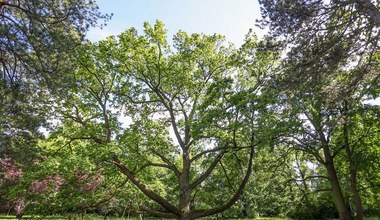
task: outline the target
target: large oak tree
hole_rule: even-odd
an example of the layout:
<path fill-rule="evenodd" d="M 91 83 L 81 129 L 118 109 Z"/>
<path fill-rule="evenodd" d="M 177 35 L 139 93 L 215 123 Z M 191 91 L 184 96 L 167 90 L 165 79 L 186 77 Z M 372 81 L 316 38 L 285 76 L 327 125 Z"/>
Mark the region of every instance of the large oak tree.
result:
<path fill-rule="evenodd" d="M 271 129 L 268 123 L 269 119 L 263 87 L 268 81 L 268 73 L 275 63 L 276 53 L 265 49 L 264 44 L 259 44 L 256 38 L 249 35 L 246 42 L 240 50 L 236 50 L 219 35 L 188 34 L 181 31 L 175 35 L 173 40 L 174 48 L 169 46 L 163 24 L 158 21 L 155 25 L 145 24 L 144 35 L 139 35 L 135 29 L 129 29 L 117 37 L 110 37 L 96 44 L 86 46 L 77 57 L 79 68 L 75 77 L 77 86 L 68 92 L 68 96 L 62 97 L 62 106 L 57 109 L 62 117 L 62 127 L 55 136 L 64 137 L 72 146 L 79 142 L 87 144 L 88 158 L 116 168 L 148 198 L 157 204 L 144 203 L 140 209 L 152 215 L 182 219 L 194 219 L 222 212 L 236 203 L 248 181 L 252 171 L 254 152 L 257 145 L 267 143 L 267 131 Z M 214 197 L 209 192 L 220 187 L 228 191 L 223 195 Z M 206 199 L 203 194 L 211 196 Z M 163 188 L 156 187 L 165 184 Z"/>

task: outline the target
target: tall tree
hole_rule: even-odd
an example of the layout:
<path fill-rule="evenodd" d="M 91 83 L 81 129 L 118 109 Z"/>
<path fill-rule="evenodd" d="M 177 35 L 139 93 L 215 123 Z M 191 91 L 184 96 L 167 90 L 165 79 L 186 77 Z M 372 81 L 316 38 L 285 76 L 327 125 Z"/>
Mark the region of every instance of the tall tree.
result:
<path fill-rule="evenodd" d="M 375 98 L 379 96 L 378 89 L 379 76 L 378 71 L 378 64 L 379 36 L 377 30 L 379 26 L 377 19 L 379 14 L 378 1 L 321 1 L 283 1 L 261 0 L 263 18 L 260 24 L 269 26 L 273 36 L 280 38 L 289 49 L 284 65 L 284 73 L 280 84 L 284 90 L 290 91 L 288 98 L 292 96 L 297 97 L 293 107 L 297 108 L 301 107 L 298 118 L 306 117 L 307 123 L 300 126 L 306 128 L 298 135 L 301 135 L 300 144 L 317 158 L 326 168 L 335 200 L 341 219 L 351 219 L 349 208 L 343 194 L 342 187 L 337 175 L 336 162 L 336 155 L 342 154 L 340 146 L 346 146 L 347 161 L 352 172 L 347 176 L 352 180 L 350 185 L 357 211 L 356 218 L 363 219 L 363 212 L 361 202 L 356 183 L 356 166 L 351 162 L 356 161 L 353 157 L 349 134 L 352 128 L 348 125 L 349 118 L 345 116 L 350 110 L 348 106 L 355 108 L 366 98 Z M 338 144 L 336 133 L 338 129 L 346 134 L 346 140 Z M 319 150 L 323 150 L 323 155 L 319 155 Z M 315 146 L 321 146 L 316 150 Z"/>
<path fill-rule="evenodd" d="M 255 147 L 265 143 L 266 131 L 271 128 L 267 123 L 265 101 L 262 97 L 262 87 L 268 80 L 266 70 L 273 66 L 274 52 L 261 50 L 256 38 L 249 37 L 243 49 L 239 52 L 228 45 L 220 35 L 207 36 L 202 34 L 189 35 L 182 31 L 174 36 L 174 50 L 168 45 L 163 24 L 159 21 L 153 26 L 145 23 L 145 35 L 138 35 L 135 29 L 130 29 L 121 34 L 117 41 L 113 36 L 94 45 L 89 45 L 85 53 L 80 53 L 77 60 L 80 65 L 76 80 L 78 86 L 69 92 L 67 97 L 62 97 L 63 105 L 59 110 L 63 118 L 64 124 L 76 127 L 73 134 L 63 127 L 60 134 L 69 142 L 78 140 L 85 141 L 90 147 L 93 157 L 114 166 L 140 190 L 144 195 L 157 204 L 154 211 L 145 204 L 141 209 L 153 215 L 183 219 L 194 219 L 222 212 L 232 206 L 239 198 L 252 173 L 253 159 Z M 205 198 L 200 195 L 221 184 L 226 187 L 228 193 L 216 197 Z M 250 61 L 249 66 L 243 59 L 257 57 L 257 62 Z M 255 65 L 257 70 L 253 76 L 250 71 Z M 156 188 L 157 184 L 166 184 L 165 188 Z M 127 120 L 121 118 L 120 114 L 128 115 Z"/>
<path fill-rule="evenodd" d="M 313 85 L 313 79 L 321 76 L 333 78 L 335 74 L 344 74 L 348 72 L 335 71 L 343 66 L 346 69 L 355 69 L 355 74 L 345 75 L 350 79 L 345 84 L 337 85 L 332 83 L 329 95 L 334 101 L 350 93 L 357 88 L 362 81 L 371 80 L 370 86 L 377 87 L 379 79 L 379 73 L 372 67 L 378 65 L 379 36 L 377 30 L 379 26 L 378 20 L 379 14 L 379 2 L 366 0 L 346 1 L 298 0 L 294 1 L 260 0 L 262 14 L 264 18 L 261 22 L 261 25 L 269 27 L 271 35 L 281 38 L 286 45 L 290 50 L 286 59 L 287 63 L 287 67 L 293 69 L 289 73 L 287 77 L 286 85 L 297 85 L 302 84 L 308 86 Z"/>
<path fill-rule="evenodd" d="M 89 27 L 97 24 L 98 19 L 108 19 L 110 16 L 100 14 L 95 2 L 83 0 L 76 1 L 72 0 L 60 0 L 49 1 L 37 0 L 33 1 L 21 0 L 0 0 L 0 7 L 0 118 L 0 160 L 6 161 L 11 157 L 19 163 L 30 165 L 37 152 L 37 140 L 42 137 L 39 130 L 43 124 L 47 127 L 48 112 L 52 93 L 61 92 L 56 85 L 66 83 L 73 65 L 67 60 L 72 50 L 83 42 L 85 34 Z M 0 194 L 1 200 L 4 195 Z"/>
<path fill-rule="evenodd" d="M 0 141 L 0 151 L 4 156 L 12 152 L 19 152 L 18 157 L 28 158 L 28 149 L 35 145 L 34 141 L 39 135 L 38 129 L 46 120 L 48 107 L 41 105 L 48 100 L 47 95 L 56 90 L 54 86 L 57 82 L 64 83 L 67 74 L 72 66 L 67 59 L 72 49 L 81 44 L 89 27 L 97 24 L 98 19 L 106 19 L 110 16 L 100 14 L 95 2 L 83 0 L 77 1 L 70 0 L 66 1 L 20 1 L 2 0 L 1 4 L 0 17 L 1 21 L 0 34 L 0 64 L 1 68 L 0 87 L 0 110 L 1 114 Z"/>
<path fill-rule="evenodd" d="M 319 80 L 314 80 L 315 85 L 312 87 L 305 88 L 297 92 L 291 92 L 286 95 L 286 104 L 282 104 L 285 113 L 296 122 L 294 126 L 290 126 L 287 132 L 287 138 L 281 141 L 290 142 L 290 147 L 307 153 L 308 155 L 313 156 L 318 163 L 325 168 L 333 197 L 341 219 L 363 219 L 364 213 L 364 209 L 359 185 L 364 183 L 364 179 L 359 179 L 360 170 L 367 166 L 368 170 L 372 166 L 362 161 L 363 154 L 367 156 L 367 150 L 361 147 L 363 142 L 369 141 L 376 137 L 377 130 L 370 121 L 365 118 L 373 114 L 375 118 L 377 106 L 367 106 L 363 104 L 363 96 L 359 90 L 339 101 L 332 103 L 329 97 L 325 95 L 325 90 L 329 85 L 330 79 Z M 333 79 L 338 85 L 341 80 L 346 80 L 347 78 L 342 77 Z M 377 148 L 376 144 L 366 146 L 373 150 Z M 364 117 L 358 117 L 358 112 L 362 115 Z M 360 126 L 368 128 L 363 130 Z M 352 211 L 349 207 L 355 207 Z"/>

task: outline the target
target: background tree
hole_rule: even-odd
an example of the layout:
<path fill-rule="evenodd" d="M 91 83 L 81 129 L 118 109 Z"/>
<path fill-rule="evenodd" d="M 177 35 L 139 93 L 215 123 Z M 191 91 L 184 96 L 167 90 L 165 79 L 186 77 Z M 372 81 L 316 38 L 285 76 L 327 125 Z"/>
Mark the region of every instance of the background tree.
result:
<path fill-rule="evenodd" d="M 327 169 L 330 183 L 337 182 L 336 186 L 331 185 L 335 195 L 335 201 L 342 219 L 351 219 L 348 202 L 352 197 L 345 195 L 339 175 L 335 178 L 331 173 L 339 173 L 336 167 L 337 155 L 345 155 L 346 163 L 350 172 L 346 178 L 351 179 L 349 184 L 355 208 L 356 218 L 363 219 L 363 209 L 357 182 L 357 172 L 354 156 L 356 151 L 352 145 L 350 133 L 354 125 L 349 123 L 349 113 L 360 106 L 364 99 L 373 99 L 378 97 L 378 37 L 377 30 L 378 26 L 377 17 L 379 13 L 377 1 L 352 1 L 348 2 L 340 1 L 264 1 L 260 1 L 264 18 L 260 24 L 269 26 L 273 36 L 283 40 L 289 51 L 285 59 L 282 79 L 280 84 L 283 89 L 288 91 L 286 99 L 291 100 L 296 97 L 291 107 L 300 113 L 294 117 L 303 125 L 297 136 L 292 139 L 302 138 L 297 143 L 303 145 L 302 149 L 314 155 Z M 338 136 L 339 132 L 345 133 L 345 139 Z M 318 148 L 313 147 L 323 143 L 326 147 Z M 320 155 L 321 148 L 324 154 Z"/>
<path fill-rule="evenodd" d="M 379 11 L 379 1 L 373 1 L 362 0 L 354 1 L 322 1 L 318 0 L 306 1 L 301 0 L 293 1 L 260 0 L 262 14 L 264 18 L 259 25 L 269 26 L 271 35 L 282 39 L 285 44 L 291 49 L 286 58 L 287 67 L 292 69 L 286 77 L 286 87 L 297 85 L 313 86 L 313 79 L 321 76 L 334 78 L 336 74 L 343 74 L 348 79 L 345 84 L 331 84 L 329 97 L 334 100 L 338 99 L 350 93 L 358 87 L 361 81 L 369 81 L 368 86 L 377 88 L 379 77 L 378 71 L 373 68 L 378 65 L 379 36 L 377 32 Z M 346 75 L 346 72 L 335 71 L 341 67 L 348 69 L 355 70 Z M 378 93 L 371 94 L 370 98 L 374 98 L 378 97 Z"/>
<path fill-rule="evenodd" d="M 18 152 L 18 159 L 32 158 L 34 140 L 40 136 L 38 129 L 46 122 L 48 107 L 42 103 L 52 99 L 47 96 L 54 91 L 59 92 L 53 85 L 65 83 L 67 74 L 72 67 L 71 63 L 67 59 L 73 48 L 80 45 L 88 28 L 97 24 L 97 19 L 107 19 L 108 16 L 101 15 L 94 1 L 1 1 L 0 55 L 1 73 L 0 83 L 1 87 L 1 124 L 0 149 L 3 156 Z"/>
<path fill-rule="evenodd" d="M 325 168 L 325 172 L 319 171 L 318 177 L 322 177 L 326 175 L 337 208 L 341 219 L 351 219 L 354 214 L 356 219 L 362 219 L 364 215 L 364 209 L 362 199 L 360 183 L 364 184 L 363 180 L 359 180 L 359 167 L 365 167 L 364 162 L 359 163 L 361 156 L 359 156 L 367 150 L 361 149 L 359 142 L 375 139 L 377 130 L 370 123 L 363 125 L 360 119 L 351 114 L 362 109 L 362 115 L 372 114 L 373 109 L 378 109 L 378 106 L 371 106 L 364 107 L 363 100 L 362 90 L 357 89 L 351 96 L 346 97 L 342 100 L 331 103 L 329 97 L 325 95 L 325 91 L 331 82 L 329 77 L 328 79 L 321 78 L 320 81 L 314 80 L 315 85 L 312 87 L 304 88 L 300 91 L 286 93 L 286 99 L 287 104 L 283 104 L 283 113 L 287 114 L 286 118 L 291 117 L 295 122 L 284 134 L 287 138 L 279 141 L 283 143 L 289 143 L 291 148 L 305 152 L 308 156 L 313 156 L 318 165 Z M 368 133 L 357 127 L 356 122 L 368 128 Z M 348 78 L 339 77 L 333 80 L 338 84 Z M 378 147 L 372 146 L 373 150 Z M 352 209 L 354 213 L 350 213 Z M 351 132 L 358 132 L 355 134 Z"/>
<path fill-rule="evenodd" d="M 0 159 L 12 158 L 25 165 L 30 165 L 35 158 L 37 150 L 36 145 L 38 139 L 42 137 L 39 130 L 41 126 L 48 127 L 49 108 L 52 98 L 51 94 L 62 92 L 59 88 L 68 86 L 67 76 L 73 64 L 68 60 L 71 50 L 82 43 L 86 32 L 90 26 L 96 25 L 98 19 L 105 20 L 110 16 L 100 14 L 94 1 L 22 1 L 3 0 L 1 4 L 0 17 L 0 69 L 1 73 L 0 80 Z M 60 86 L 57 84 L 65 84 Z"/>

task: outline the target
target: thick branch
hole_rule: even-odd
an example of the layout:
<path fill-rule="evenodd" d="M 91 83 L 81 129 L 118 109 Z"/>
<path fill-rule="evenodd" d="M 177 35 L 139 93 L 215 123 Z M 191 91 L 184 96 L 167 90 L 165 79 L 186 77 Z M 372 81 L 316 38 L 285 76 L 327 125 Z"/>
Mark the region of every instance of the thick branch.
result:
<path fill-rule="evenodd" d="M 211 164 L 205 172 L 189 186 L 191 187 L 189 188 L 193 189 L 195 188 L 205 180 L 212 172 L 215 168 L 218 163 L 222 158 L 225 152 L 226 151 L 223 151 L 219 153 Z"/>
<path fill-rule="evenodd" d="M 191 119 L 189 119 L 188 115 L 185 109 L 185 104 L 184 104 L 187 100 L 186 98 L 184 102 L 182 102 L 181 98 L 177 98 L 178 101 L 181 107 L 180 111 L 181 111 L 184 117 L 185 122 L 184 137 L 185 148 L 189 149 L 193 141 L 191 141 L 190 128 L 189 122 L 193 120 Z"/>
<path fill-rule="evenodd" d="M 183 151 L 183 152 L 187 152 L 187 147 L 182 139 L 181 135 L 180 135 L 176 120 L 175 115 L 174 113 L 172 104 L 170 103 L 168 111 L 169 111 L 172 127 L 175 135 L 180 146 Z"/>
<path fill-rule="evenodd" d="M 169 113 L 170 117 L 170 121 L 175 135 L 178 142 L 183 152 L 186 152 L 187 151 L 187 147 L 186 147 L 184 142 L 181 136 L 177 125 L 176 118 L 174 112 L 172 101 L 159 89 L 161 88 L 156 87 L 145 80 L 142 79 L 142 80 L 159 98 L 161 102 Z"/>
<path fill-rule="evenodd" d="M 109 117 L 107 112 L 107 108 L 105 104 L 101 103 L 99 103 L 102 109 L 102 112 L 104 121 L 105 137 L 105 143 L 110 143 L 111 141 L 111 129 L 109 119 Z"/>
<path fill-rule="evenodd" d="M 153 151 L 155 155 L 156 154 L 159 158 L 160 157 L 161 160 L 167 164 L 169 169 L 170 169 L 174 172 L 177 177 L 178 177 L 182 174 L 181 173 L 178 169 L 171 161 L 161 154 L 157 153 L 159 152 Z"/>
<path fill-rule="evenodd" d="M 218 151 L 225 150 L 229 147 L 223 147 L 221 148 L 215 148 L 203 151 L 193 157 L 193 159 L 192 157 L 190 161 L 191 163 L 195 161 L 196 160 L 197 160 L 204 155 L 208 153 L 216 152 Z"/>
<path fill-rule="evenodd" d="M 227 202 L 225 204 L 215 208 L 207 210 L 199 210 L 195 211 L 194 215 L 194 218 L 198 218 L 213 215 L 224 211 L 231 207 L 240 197 L 247 183 L 252 172 L 253 163 L 254 147 L 252 146 L 251 148 L 249 162 L 247 170 L 244 178 L 238 189 L 234 194 L 232 198 Z"/>
<path fill-rule="evenodd" d="M 152 210 L 145 207 L 140 207 L 140 210 L 148 213 L 153 216 L 165 218 L 177 218 L 178 216 L 174 214 L 170 213 L 161 212 Z"/>
<path fill-rule="evenodd" d="M 126 175 L 129 180 L 137 187 L 139 188 L 142 193 L 151 199 L 159 204 L 168 211 L 172 213 L 177 216 L 180 216 L 180 213 L 176 207 L 168 202 L 168 201 L 159 195 L 149 189 L 134 176 L 134 175 L 126 166 L 122 165 L 116 156 L 114 156 L 111 162 L 116 165 L 119 170 L 125 175 Z"/>

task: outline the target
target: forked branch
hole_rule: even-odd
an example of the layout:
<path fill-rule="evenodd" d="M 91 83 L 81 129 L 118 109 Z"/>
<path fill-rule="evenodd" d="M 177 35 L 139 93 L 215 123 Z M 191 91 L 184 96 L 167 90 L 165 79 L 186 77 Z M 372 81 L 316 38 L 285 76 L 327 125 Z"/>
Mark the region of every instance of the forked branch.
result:
<path fill-rule="evenodd" d="M 116 165 L 119 170 L 137 187 L 139 188 L 141 192 L 142 192 L 148 197 L 159 204 L 164 208 L 171 213 L 173 213 L 173 215 L 180 216 L 180 213 L 178 209 L 164 198 L 147 188 L 144 184 L 140 182 L 140 180 L 136 178 L 134 174 L 125 166 L 124 166 L 116 156 L 114 156 L 110 162 Z"/>
<path fill-rule="evenodd" d="M 237 191 L 234 194 L 229 201 L 228 200 L 225 204 L 215 208 L 207 210 L 196 210 L 193 216 L 195 218 L 199 218 L 216 214 L 224 211 L 231 207 L 240 198 L 252 172 L 253 163 L 254 147 L 252 146 L 250 151 L 250 155 L 249 162 L 245 176 Z"/>

